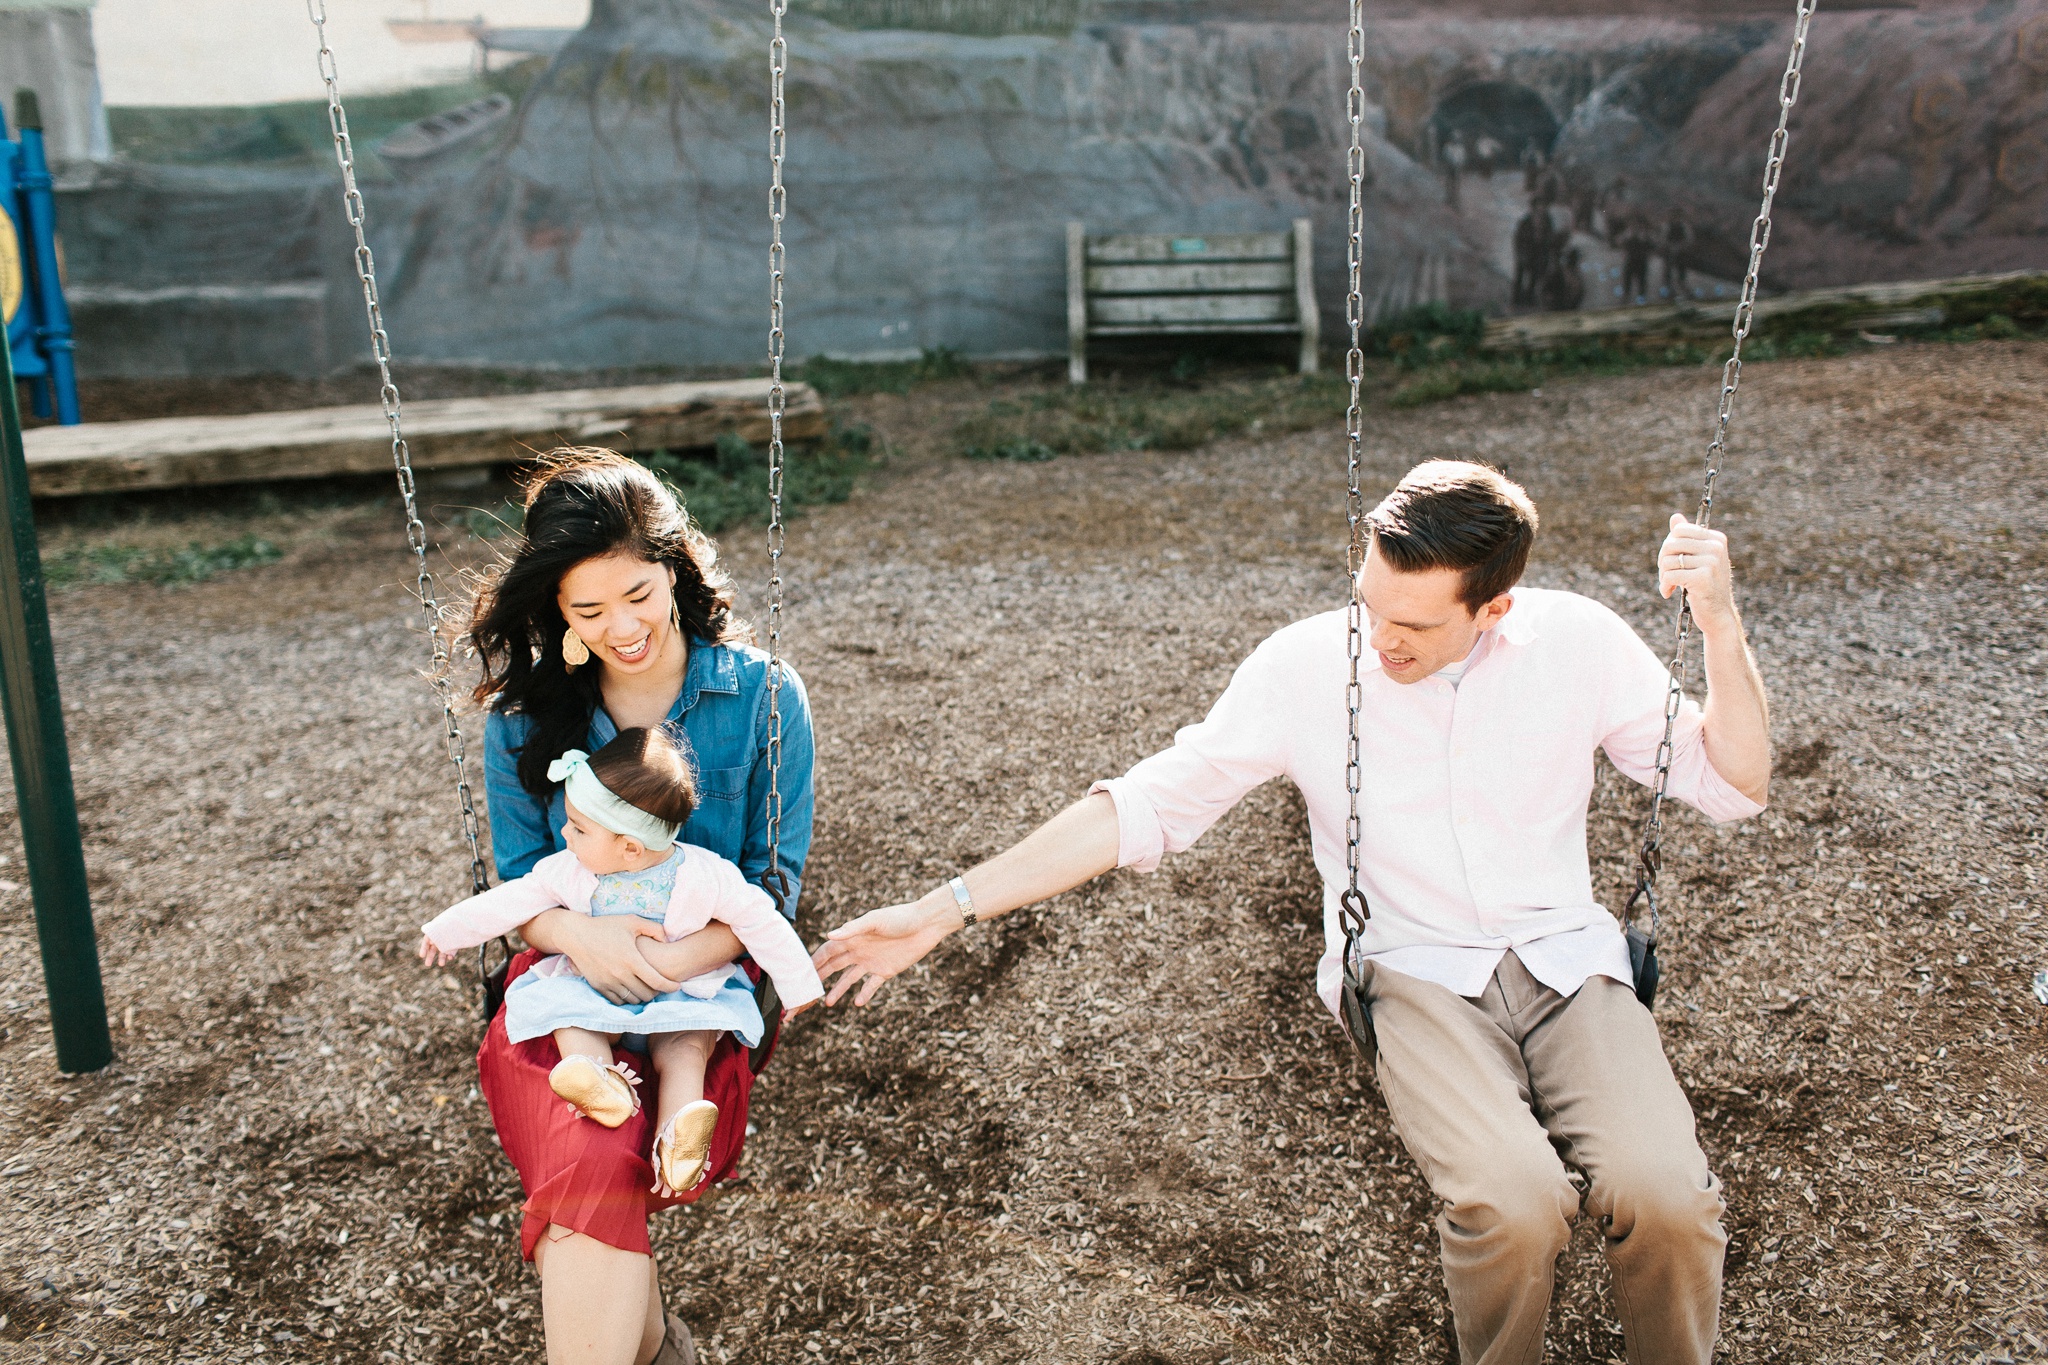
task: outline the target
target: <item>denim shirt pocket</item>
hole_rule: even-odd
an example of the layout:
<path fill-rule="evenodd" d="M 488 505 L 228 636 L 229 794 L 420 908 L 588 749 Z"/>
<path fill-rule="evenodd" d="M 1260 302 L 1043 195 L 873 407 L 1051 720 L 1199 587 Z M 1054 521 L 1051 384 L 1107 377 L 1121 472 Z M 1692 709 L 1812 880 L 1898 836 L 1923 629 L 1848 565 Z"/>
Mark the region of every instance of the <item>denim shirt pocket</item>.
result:
<path fill-rule="evenodd" d="M 742 853 L 747 821 L 746 796 L 751 769 L 747 766 L 702 769 L 697 773 L 699 802 L 681 833 L 685 841 L 707 849 L 737 863 Z"/>

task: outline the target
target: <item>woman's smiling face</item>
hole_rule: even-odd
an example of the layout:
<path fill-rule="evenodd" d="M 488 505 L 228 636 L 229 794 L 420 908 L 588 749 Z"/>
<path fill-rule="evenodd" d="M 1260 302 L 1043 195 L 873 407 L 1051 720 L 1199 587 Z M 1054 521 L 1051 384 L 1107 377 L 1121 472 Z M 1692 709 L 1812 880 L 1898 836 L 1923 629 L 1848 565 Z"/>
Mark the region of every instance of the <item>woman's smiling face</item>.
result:
<path fill-rule="evenodd" d="M 558 606 L 570 626 L 606 667 L 629 675 L 651 669 L 667 650 L 674 630 L 672 614 L 674 570 L 624 553 L 582 561 L 564 574 L 558 588 Z"/>

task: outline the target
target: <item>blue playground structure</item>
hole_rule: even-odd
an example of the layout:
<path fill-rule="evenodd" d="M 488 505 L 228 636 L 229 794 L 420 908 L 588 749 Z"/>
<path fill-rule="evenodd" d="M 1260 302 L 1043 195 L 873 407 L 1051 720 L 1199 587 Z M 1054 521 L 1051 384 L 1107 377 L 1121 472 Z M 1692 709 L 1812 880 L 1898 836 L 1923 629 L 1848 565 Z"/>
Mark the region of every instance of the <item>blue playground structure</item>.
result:
<path fill-rule="evenodd" d="M 0 116 L 0 229 L 0 305 L 14 376 L 30 384 L 32 409 L 38 417 L 56 416 L 66 426 L 80 423 L 70 315 L 63 295 L 56 230 L 53 182 L 46 159 L 39 107 L 33 91 L 17 93 L 18 142 L 8 137 L 4 116 Z"/>

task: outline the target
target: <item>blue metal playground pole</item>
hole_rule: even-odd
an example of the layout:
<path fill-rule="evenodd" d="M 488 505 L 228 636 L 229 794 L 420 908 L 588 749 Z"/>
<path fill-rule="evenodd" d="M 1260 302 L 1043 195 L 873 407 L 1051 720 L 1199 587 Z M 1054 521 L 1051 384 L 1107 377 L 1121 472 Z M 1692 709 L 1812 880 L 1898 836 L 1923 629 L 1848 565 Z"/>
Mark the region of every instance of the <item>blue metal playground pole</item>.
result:
<path fill-rule="evenodd" d="M 101 1070 L 113 1058 L 32 507 L 9 348 L 0 345 L 0 690 L 59 1070 L 72 1073 Z"/>
<path fill-rule="evenodd" d="M 17 93 L 16 121 L 20 140 L 21 160 L 18 182 L 27 211 L 37 305 L 36 341 L 50 369 L 50 387 L 54 392 L 57 418 L 62 425 L 76 425 L 80 420 L 73 352 L 74 346 L 72 325 L 63 293 L 56 243 L 54 181 L 48 166 L 38 100 L 34 91 L 24 89 Z"/>
<path fill-rule="evenodd" d="M 17 92 L 18 143 L 7 138 L 4 118 L 0 118 L 0 321 L 16 379 L 28 381 L 37 417 L 56 415 L 64 425 L 79 423 L 80 413 L 75 371 L 73 329 L 63 291 L 57 240 L 54 182 L 48 165 L 38 103 L 33 91 Z"/>

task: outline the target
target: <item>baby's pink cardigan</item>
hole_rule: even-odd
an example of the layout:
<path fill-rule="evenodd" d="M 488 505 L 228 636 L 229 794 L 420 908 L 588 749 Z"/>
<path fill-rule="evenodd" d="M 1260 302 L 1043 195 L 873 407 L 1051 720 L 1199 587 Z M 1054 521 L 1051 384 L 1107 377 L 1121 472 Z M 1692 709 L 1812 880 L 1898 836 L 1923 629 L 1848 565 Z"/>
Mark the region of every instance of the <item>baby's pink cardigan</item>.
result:
<path fill-rule="evenodd" d="M 794 929 L 763 890 L 749 882 L 734 863 L 702 847 L 686 844 L 663 924 L 666 940 L 673 942 L 716 921 L 727 924 L 763 970 L 773 978 L 783 1007 L 792 1009 L 822 997 L 825 988 Z M 422 927 L 426 937 L 445 954 L 471 948 L 516 929 L 547 909 L 561 908 L 588 915 L 598 879 L 567 849 L 541 859 L 529 873 L 458 903 Z M 715 989 L 730 972 L 723 966 L 684 985 L 691 995 L 708 995 L 711 991 L 688 989 L 698 984 Z"/>

